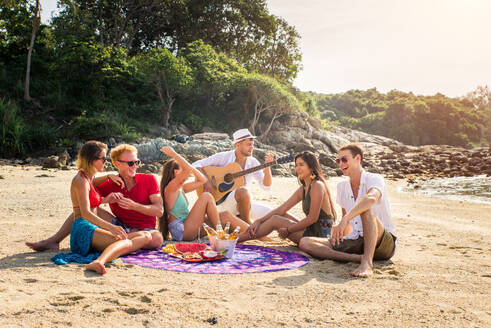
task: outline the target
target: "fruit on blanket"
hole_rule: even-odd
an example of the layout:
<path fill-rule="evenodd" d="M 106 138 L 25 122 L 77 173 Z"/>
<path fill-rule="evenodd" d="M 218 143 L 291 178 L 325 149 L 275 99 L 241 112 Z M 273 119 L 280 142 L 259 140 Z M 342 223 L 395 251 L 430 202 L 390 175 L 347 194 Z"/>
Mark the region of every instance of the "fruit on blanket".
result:
<path fill-rule="evenodd" d="M 182 254 L 187 253 L 197 253 L 206 249 L 208 245 L 204 244 L 174 244 L 174 247 L 176 251 Z"/>
<path fill-rule="evenodd" d="M 207 250 L 202 253 L 202 257 L 205 258 L 209 259 L 214 258 L 218 256 L 218 254 L 216 251 L 208 250 Z"/>
<path fill-rule="evenodd" d="M 182 255 L 184 259 L 193 260 L 198 260 L 202 259 L 202 257 L 199 253 L 193 252 L 184 252 L 186 253 L 182 253 Z"/>
<path fill-rule="evenodd" d="M 163 252 L 166 253 L 176 253 L 176 250 L 173 244 L 168 244 L 160 250 Z"/>

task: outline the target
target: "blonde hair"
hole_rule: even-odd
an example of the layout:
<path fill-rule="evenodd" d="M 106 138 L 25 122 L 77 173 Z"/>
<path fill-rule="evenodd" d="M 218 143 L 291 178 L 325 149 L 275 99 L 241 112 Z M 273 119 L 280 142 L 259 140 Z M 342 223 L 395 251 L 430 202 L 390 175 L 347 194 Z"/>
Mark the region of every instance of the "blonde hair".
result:
<path fill-rule="evenodd" d="M 130 152 L 137 153 L 137 149 L 135 147 L 128 144 L 122 144 L 112 149 L 110 153 L 110 157 L 113 164 L 114 164 L 114 162 L 119 160 L 121 156 L 121 154 L 127 151 Z"/>
<path fill-rule="evenodd" d="M 101 152 L 108 149 L 107 145 L 101 142 L 92 140 L 86 142 L 81 148 L 77 155 L 76 165 L 78 169 L 83 171 L 88 175 L 93 175 L 96 171 L 92 164 L 94 161 L 99 159 Z"/>

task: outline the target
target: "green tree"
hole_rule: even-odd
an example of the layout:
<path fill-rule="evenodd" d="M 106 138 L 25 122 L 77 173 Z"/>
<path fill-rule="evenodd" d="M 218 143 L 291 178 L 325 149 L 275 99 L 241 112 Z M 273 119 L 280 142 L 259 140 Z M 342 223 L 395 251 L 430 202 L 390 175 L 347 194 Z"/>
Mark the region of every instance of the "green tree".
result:
<path fill-rule="evenodd" d="M 252 105 L 252 118 L 249 127 L 252 133 L 257 134 L 257 126 L 263 116 L 264 117 L 267 113 L 269 117 L 266 129 L 261 133 L 260 138 L 265 138 L 268 134 L 274 121 L 283 115 L 300 109 L 300 105 L 298 101 L 292 93 L 277 81 L 267 76 L 256 74 L 247 74 L 243 75 L 238 75 L 235 81 L 239 86 L 237 88 L 247 95 L 247 104 Z"/>
<path fill-rule="evenodd" d="M 168 49 L 153 49 L 139 56 L 134 58 L 137 64 L 145 75 L 145 79 L 151 83 L 155 89 L 161 104 L 162 122 L 165 127 L 168 127 L 170 118 L 172 113 L 172 107 L 176 99 L 180 95 L 184 95 L 190 91 L 193 82 L 190 68 L 183 57 L 176 58 Z"/>
<path fill-rule="evenodd" d="M 54 21 L 55 25 L 62 26 L 79 41 L 94 40 L 106 46 L 124 46 L 132 55 L 153 48 L 165 47 L 174 52 L 180 51 L 194 41 L 201 40 L 210 45 L 218 52 L 223 53 L 250 71 L 254 71 L 269 75 L 285 82 L 292 82 L 300 68 L 301 55 L 298 47 L 299 33 L 284 20 L 269 14 L 265 0 L 142 0 L 138 1 L 128 0 L 60 0 L 62 10 L 58 18 Z"/>
<path fill-rule="evenodd" d="M 25 86 L 24 99 L 30 103 L 31 99 L 29 86 L 30 84 L 31 60 L 36 34 L 38 30 L 41 23 L 41 10 L 39 0 L 36 0 L 35 4 L 35 8 L 33 12 L 33 21 L 32 26 L 33 24 L 32 30 L 27 59 L 26 69 Z"/>
<path fill-rule="evenodd" d="M 301 67 L 301 55 L 298 44 L 300 36 L 294 27 L 290 25 L 283 19 L 279 17 L 273 16 L 272 19 L 273 23 L 273 27 L 270 33 L 262 35 L 260 41 L 251 46 L 254 52 L 248 56 L 248 61 L 241 61 L 246 63 L 246 67 L 253 71 L 268 75 L 280 81 L 291 83 L 296 76 Z"/>

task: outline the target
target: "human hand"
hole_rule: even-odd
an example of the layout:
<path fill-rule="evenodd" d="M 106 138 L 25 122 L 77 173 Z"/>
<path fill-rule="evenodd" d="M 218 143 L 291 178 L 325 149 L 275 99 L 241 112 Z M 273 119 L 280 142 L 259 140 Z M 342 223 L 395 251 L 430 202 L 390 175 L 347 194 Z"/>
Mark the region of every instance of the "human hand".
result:
<path fill-rule="evenodd" d="M 274 155 L 270 153 L 267 153 L 265 156 L 265 163 L 266 163 L 274 161 Z"/>
<path fill-rule="evenodd" d="M 119 175 L 111 174 L 110 174 L 108 175 L 109 179 L 110 179 L 121 188 L 123 188 L 125 184 L 121 177 Z"/>
<path fill-rule="evenodd" d="M 203 192 L 208 192 L 213 194 L 213 189 L 211 184 L 208 180 L 203 186 Z"/>
<path fill-rule="evenodd" d="M 135 210 L 135 209 L 138 204 L 132 200 L 128 198 L 123 197 L 117 201 L 118 204 L 121 208 L 129 210 Z"/>
<path fill-rule="evenodd" d="M 343 217 L 338 224 L 333 226 L 332 228 L 331 235 L 331 245 L 334 246 L 339 245 L 339 243 L 343 241 L 344 237 L 344 232 L 347 224 L 346 219 L 345 221 Z"/>
<path fill-rule="evenodd" d="M 173 148 L 169 146 L 164 146 L 159 150 L 170 157 L 174 158 L 177 154 Z"/>
<path fill-rule="evenodd" d="M 279 237 L 283 239 L 287 238 L 289 234 L 288 231 L 289 230 L 285 227 L 278 229 L 278 231 Z"/>
<path fill-rule="evenodd" d="M 110 224 L 108 229 L 107 230 L 113 234 L 116 239 L 121 240 L 127 239 L 127 234 L 125 230 L 120 226 L 115 226 L 117 225 Z"/>
<path fill-rule="evenodd" d="M 252 223 L 248 228 L 249 233 L 252 239 L 255 239 L 257 234 L 258 229 L 261 224 L 262 223 L 260 219 L 253 221 Z"/>
<path fill-rule="evenodd" d="M 115 202 L 123 198 L 124 198 L 123 194 L 118 192 L 113 192 L 104 198 L 103 203 L 108 203 L 110 204 Z"/>

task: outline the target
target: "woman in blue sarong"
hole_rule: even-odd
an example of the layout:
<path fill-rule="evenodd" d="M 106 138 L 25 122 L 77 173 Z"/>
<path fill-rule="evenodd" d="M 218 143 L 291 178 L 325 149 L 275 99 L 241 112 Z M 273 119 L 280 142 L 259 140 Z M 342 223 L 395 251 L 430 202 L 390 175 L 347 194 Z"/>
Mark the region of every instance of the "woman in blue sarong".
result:
<path fill-rule="evenodd" d="M 97 141 L 88 141 L 80 149 L 76 163 L 79 170 L 71 184 L 70 193 L 73 206 L 74 222 L 71 230 L 70 247 L 72 252 L 84 257 L 93 252 L 102 252 L 98 258 L 86 265 L 86 269 L 102 274 L 106 273 L 104 264 L 117 258 L 122 255 L 130 253 L 139 249 L 152 239 L 151 234 L 146 231 L 140 231 L 127 234 L 122 227 L 114 225 L 98 216 L 97 210 L 100 204 L 111 202 L 112 193 L 103 199 L 94 186 L 98 184 L 96 179 L 107 179 L 107 176 L 95 178 L 95 173 L 103 171 L 106 160 L 107 145 Z"/>

